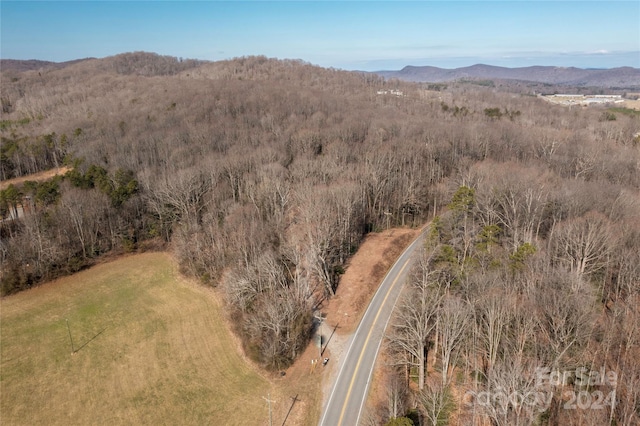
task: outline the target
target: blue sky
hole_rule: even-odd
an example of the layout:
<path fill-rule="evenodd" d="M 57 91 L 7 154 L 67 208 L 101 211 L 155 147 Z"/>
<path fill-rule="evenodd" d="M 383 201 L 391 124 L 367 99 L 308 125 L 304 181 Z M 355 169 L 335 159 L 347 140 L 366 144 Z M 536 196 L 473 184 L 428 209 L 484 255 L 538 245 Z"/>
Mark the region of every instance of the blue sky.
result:
<path fill-rule="evenodd" d="M 2 0 L 0 4 L 1 34 L 0 56 L 4 59 L 38 59 L 58 62 L 87 57 L 103 57 L 130 51 L 146 51 L 179 57 L 216 60 L 248 55 L 299 59 L 323 66 L 354 70 L 399 69 L 406 65 L 430 65 L 450 68 L 481 63 L 505 66 L 549 65 L 606 68 L 621 66 L 640 67 L 640 1 L 397 1 L 262 1 L 258 2 L 242 1 L 20 1 Z"/>

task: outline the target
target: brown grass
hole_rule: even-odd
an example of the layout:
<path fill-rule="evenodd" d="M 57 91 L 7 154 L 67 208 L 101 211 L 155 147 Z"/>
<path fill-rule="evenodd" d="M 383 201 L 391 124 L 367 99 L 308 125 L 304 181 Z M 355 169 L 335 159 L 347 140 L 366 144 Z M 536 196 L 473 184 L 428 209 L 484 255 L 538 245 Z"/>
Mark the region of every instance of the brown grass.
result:
<path fill-rule="evenodd" d="M 640 110 L 640 100 L 625 100 L 623 104 L 624 107 L 636 110 Z"/>
<path fill-rule="evenodd" d="M 294 392 L 285 381 L 264 375 L 241 355 L 223 317 L 219 299 L 214 291 L 182 279 L 171 256 L 161 253 L 147 253 L 120 259 L 1 300 L 0 412 L 3 424 L 229 424 L 255 425 L 268 424 L 268 410 L 264 398 L 270 393 L 274 402 L 274 421 L 283 423 L 287 394 Z M 68 318 L 76 352 L 72 353 L 66 322 Z M 292 412 L 292 417 L 305 406 L 300 404 Z"/>

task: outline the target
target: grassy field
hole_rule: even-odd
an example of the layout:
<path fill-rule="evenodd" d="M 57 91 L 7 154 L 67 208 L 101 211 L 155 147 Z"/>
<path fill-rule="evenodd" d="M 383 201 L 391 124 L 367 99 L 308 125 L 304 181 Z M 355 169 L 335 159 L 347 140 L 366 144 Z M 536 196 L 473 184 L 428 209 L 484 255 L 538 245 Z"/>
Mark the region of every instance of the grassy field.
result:
<path fill-rule="evenodd" d="M 175 264 L 167 254 L 147 253 L 124 258 L 97 266 L 64 279 L 3 299 L 0 303 L 0 422 L 4 425 L 25 424 L 233 424 L 256 425 L 269 423 L 264 397 L 268 394 L 285 400 L 285 390 L 243 359 L 221 316 L 219 301 L 212 291 L 186 281 L 177 273 Z M 73 350 L 67 327 L 67 319 L 73 342 Z"/>

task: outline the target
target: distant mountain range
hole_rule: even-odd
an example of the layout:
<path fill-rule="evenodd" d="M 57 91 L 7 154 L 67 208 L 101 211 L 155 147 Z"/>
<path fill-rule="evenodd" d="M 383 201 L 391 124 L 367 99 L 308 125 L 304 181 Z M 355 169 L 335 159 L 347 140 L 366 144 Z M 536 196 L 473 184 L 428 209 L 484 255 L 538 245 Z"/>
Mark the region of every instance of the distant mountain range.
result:
<path fill-rule="evenodd" d="M 531 82 L 558 86 L 589 87 L 627 89 L 640 89 L 640 68 L 624 67 L 608 69 L 584 69 L 572 67 L 536 66 L 512 68 L 478 64 L 473 66 L 451 69 L 447 69 L 430 66 L 407 66 L 398 71 L 378 71 L 373 73 L 389 79 L 394 78 L 404 81 L 438 83 L 466 80 L 484 80 Z M 85 58 L 61 63 L 36 60 L 22 60 L 0 59 L 0 71 L 19 71 L 57 69 L 95 58 Z M 115 56 L 114 58 L 126 59 L 132 55 L 160 56 L 155 54 L 137 52 L 133 54 L 124 54 Z M 188 61 L 193 63 L 184 65 L 195 66 L 208 61 Z"/>
<path fill-rule="evenodd" d="M 583 69 L 572 67 L 536 66 L 516 68 L 510 68 L 478 64 L 473 66 L 451 69 L 446 69 L 429 66 L 407 66 L 398 71 L 379 71 L 374 73 L 387 78 L 396 78 L 404 81 L 437 83 L 464 80 L 512 80 L 532 82 L 556 85 L 599 87 L 610 88 L 640 88 L 640 69 L 629 67 L 623 67 L 608 69 Z"/>
<path fill-rule="evenodd" d="M 75 64 L 92 58 L 81 59 L 63 62 L 54 62 L 38 60 L 33 59 L 29 60 L 0 59 L 0 70 L 5 71 L 11 70 L 20 72 L 25 71 L 45 69 L 61 69 L 67 66 Z"/>

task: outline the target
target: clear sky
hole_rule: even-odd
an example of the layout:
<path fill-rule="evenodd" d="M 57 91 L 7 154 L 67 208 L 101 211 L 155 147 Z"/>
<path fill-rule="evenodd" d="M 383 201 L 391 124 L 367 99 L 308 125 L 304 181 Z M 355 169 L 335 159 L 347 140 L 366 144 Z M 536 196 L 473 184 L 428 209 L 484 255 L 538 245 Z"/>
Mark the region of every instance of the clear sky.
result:
<path fill-rule="evenodd" d="M 144 51 L 186 58 L 216 60 L 248 55 L 298 59 L 323 66 L 354 70 L 399 69 L 406 65 L 429 65 L 451 68 L 479 63 L 506 66 L 552 65 L 603 68 L 622 66 L 640 67 L 640 1 L 543 1 L 314 1 L 20 1 L 2 0 L 0 4 L 1 30 L 0 57 L 4 59 L 38 59 L 58 62 L 88 57 L 103 57 L 125 52 Z"/>

